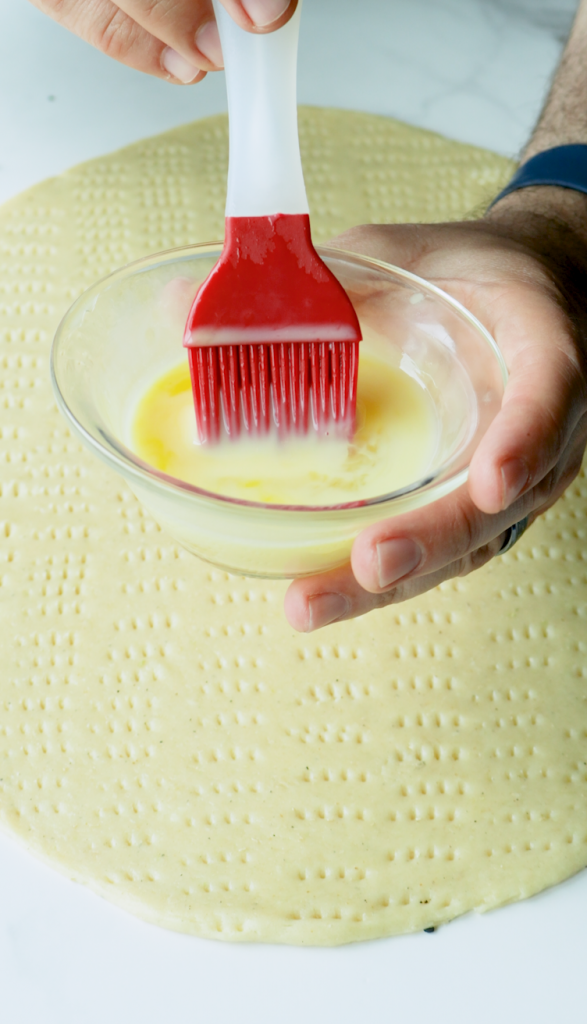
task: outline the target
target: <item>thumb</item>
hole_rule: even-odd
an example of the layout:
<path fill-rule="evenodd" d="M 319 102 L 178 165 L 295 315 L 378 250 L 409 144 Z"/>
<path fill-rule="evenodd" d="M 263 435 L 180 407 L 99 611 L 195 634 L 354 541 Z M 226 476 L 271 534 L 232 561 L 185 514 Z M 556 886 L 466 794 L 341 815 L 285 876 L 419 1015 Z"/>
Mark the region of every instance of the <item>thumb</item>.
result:
<path fill-rule="evenodd" d="M 532 292 L 521 301 L 518 293 L 500 312 L 500 320 L 494 327 L 495 338 L 506 358 L 510 374 L 500 411 L 471 460 L 468 492 L 478 508 L 487 513 L 496 513 L 510 506 L 518 497 L 545 477 L 556 465 L 580 419 L 587 409 L 587 391 L 567 321 L 552 299 Z"/>
<path fill-rule="evenodd" d="M 223 6 L 239 26 L 248 31 L 265 33 L 274 31 L 286 24 L 293 15 L 297 7 L 298 0 L 220 0 Z"/>

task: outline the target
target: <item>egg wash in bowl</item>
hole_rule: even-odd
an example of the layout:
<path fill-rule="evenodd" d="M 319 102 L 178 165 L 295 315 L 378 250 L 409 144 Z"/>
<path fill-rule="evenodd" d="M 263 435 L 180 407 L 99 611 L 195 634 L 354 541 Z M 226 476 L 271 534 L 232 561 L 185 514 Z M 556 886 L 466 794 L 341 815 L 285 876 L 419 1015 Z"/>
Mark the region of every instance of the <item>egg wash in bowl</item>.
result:
<path fill-rule="evenodd" d="M 184 362 L 163 374 L 144 393 L 137 406 L 131 429 L 131 447 L 142 460 L 169 476 L 223 496 L 269 504 L 330 505 L 359 501 L 396 491 L 424 476 L 434 454 L 438 429 L 433 405 L 425 388 L 405 370 L 363 352 L 359 367 L 356 431 L 351 439 L 332 436 L 318 438 L 311 428 L 305 436 L 296 435 L 280 439 L 274 433 L 258 439 L 243 433 L 237 441 L 226 439 L 214 445 L 198 445 L 188 364 Z"/>

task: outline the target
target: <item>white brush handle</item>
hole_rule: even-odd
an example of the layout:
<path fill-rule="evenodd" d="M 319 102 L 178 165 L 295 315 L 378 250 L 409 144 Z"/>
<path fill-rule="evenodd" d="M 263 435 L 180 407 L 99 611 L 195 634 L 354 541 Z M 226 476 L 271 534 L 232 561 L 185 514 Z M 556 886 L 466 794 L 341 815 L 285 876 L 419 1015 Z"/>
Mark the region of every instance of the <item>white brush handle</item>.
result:
<path fill-rule="evenodd" d="M 226 215 L 238 217 L 309 213 L 300 155 L 297 122 L 296 79 L 297 51 L 301 5 L 299 0 L 296 11 L 288 23 L 274 32 L 260 35 L 246 32 L 235 23 L 218 0 L 213 0 L 225 63 L 229 117 L 229 164 Z"/>

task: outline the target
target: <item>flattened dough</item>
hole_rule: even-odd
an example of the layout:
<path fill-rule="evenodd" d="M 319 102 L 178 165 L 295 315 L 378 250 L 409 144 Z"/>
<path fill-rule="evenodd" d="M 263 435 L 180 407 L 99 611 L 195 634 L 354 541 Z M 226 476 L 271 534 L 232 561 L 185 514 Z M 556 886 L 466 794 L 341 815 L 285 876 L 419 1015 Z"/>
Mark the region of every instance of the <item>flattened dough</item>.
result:
<path fill-rule="evenodd" d="M 116 266 L 150 251 L 221 235 L 226 161 L 226 121 L 213 117 L 84 165 L 19 197 L 0 211 L 0 362 L 0 821 L 31 850 L 94 891 L 161 925 L 221 939 L 332 944 L 415 930 L 529 895 L 576 872 L 587 863 L 587 482 L 585 473 L 510 553 L 468 578 L 448 583 L 423 598 L 305 637 L 292 633 L 281 612 L 284 585 L 230 577 L 188 556 L 160 531 L 122 483 L 74 442 L 54 406 L 46 369 L 51 336 L 61 314 L 80 289 Z M 301 113 L 302 140 L 315 235 L 319 241 L 358 221 L 456 218 L 484 203 L 512 169 L 503 158 L 374 116 L 309 108 Z"/>

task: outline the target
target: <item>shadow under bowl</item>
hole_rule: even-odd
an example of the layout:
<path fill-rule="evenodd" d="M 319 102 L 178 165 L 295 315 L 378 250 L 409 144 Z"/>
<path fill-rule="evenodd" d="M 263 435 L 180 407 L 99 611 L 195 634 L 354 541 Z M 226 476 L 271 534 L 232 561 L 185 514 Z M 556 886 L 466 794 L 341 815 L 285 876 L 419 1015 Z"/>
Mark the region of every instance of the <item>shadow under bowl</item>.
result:
<path fill-rule="evenodd" d="M 141 259 L 97 282 L 77 299 L 58 326 L 51 354 L 51 375 L 57 402 L 74 432 L 98 456 L 123 477 L 157 522 L 187 550 L 231 572 L 271 578 L 291 578 L 320 572 L 346 563 L 356 535 L 367 525 L 436 501 L 465 482 L 473 453 L 500 408 L 507 377 L 506 365 L 496 344 L 484 327 L 455 299 L 411 273 L 370 258 L 332 248 L 318 247 L 319 253 L 349 294 L 360 320 L 366 349 L 412 375 L 427 392 L 434 412 L 437 435 L 433 455 L 424 476 L 391 493 L 336 506 L 286 506 L 249 502 L 212 493 L 168 476 L 142 461 L 130 448 L 131 426 L 137 403 L 154 380 L 181 361 L 183 330 L 193 296 L 220 256 L 220 242 L 180 248 Z"/>

